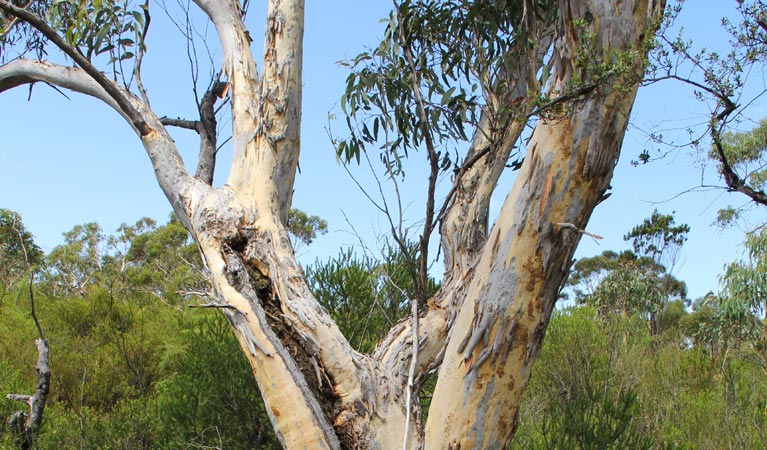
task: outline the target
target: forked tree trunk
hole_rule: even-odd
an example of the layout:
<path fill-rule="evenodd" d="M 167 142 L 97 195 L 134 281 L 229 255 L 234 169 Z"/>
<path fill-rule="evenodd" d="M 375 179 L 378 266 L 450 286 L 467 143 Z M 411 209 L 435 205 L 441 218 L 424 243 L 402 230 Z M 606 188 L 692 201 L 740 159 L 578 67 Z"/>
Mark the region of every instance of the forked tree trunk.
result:
<path fill-rule="evenodd" d="M 284 225 L 290 206 L 299 148 L 303 22 L 303 0 L 270 0 L 263 73 L 259 75 L 237 2 L 194 0 L 216 26 L 224 55 L 224 68 L 231 96 L 234 157 L 228 184 L 220 188 L 189 175 L 160 120 L 139 97 L 94 72 L 20 59 L 0 67 L 0 91 L 41 80 L 100 98 L 118 110 L 137 130 L 153 163 L 160 186 L 198 243 L 210 274 L 219 303 L 252 366 L 277 435 L 287 449 L 401 449 L 407 432 L 407 448 L 501 449 L 508 445 L 513 435 L 520 401 L 542 342 L 558 294 L 583 229 L 610 182 L 646 56 L 645 42 L 662 16 L 664 0 L 562 0 L 556 3 L 556 25 L 534 32 L 535 55 L 551 55 L 550 67 L 530 58 L 526 49 L 508 57 L 519 57 L 516 89 L 528 96 L 519 119 L 475 138 L 468 155 L 475 155 L 490 142 L 493 146 L 464 174 L 441 228 L 447 266 L 443 284 L 419 319 L 417 386 L 430 370 L 439 369 L 439 377 L 425 429 L 413 413 L 408 424 L 405 400 L 413 340 L 410 321 L 398 323 L 370 356 L 356 353 L 311 293 L 293 253 Z M 487 233 L 488 205 L 496 183 L 541 87 L 528 75 L 551 69 L 547 91 L 550 98 L 572 93 L 577 79 L 587 97 L 564 103 L 565 110 L 538 121 L 523 165 L 492 230 Z M 583 60 L 622 63 L 617 71 L 593 74 Z M 579 59 L 584 36 L 588 36 L 592 54 Z M 0 7 L 7 12 L 14 10 L 3 0 Z"/>

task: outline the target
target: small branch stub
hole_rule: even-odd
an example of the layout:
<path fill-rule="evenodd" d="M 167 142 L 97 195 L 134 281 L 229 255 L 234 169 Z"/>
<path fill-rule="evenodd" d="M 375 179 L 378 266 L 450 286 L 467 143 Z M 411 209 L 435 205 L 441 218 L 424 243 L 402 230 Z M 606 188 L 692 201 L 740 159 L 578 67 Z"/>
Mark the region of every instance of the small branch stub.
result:
<path fill-rule="evenodd" d="M 599 240 L 603 239 L 603 237 L 599 235 L 591 233 L 579 228 L 573 224 L 569 223 L 557 223 L 555 224 L 558 228 L 558 231 L 565 229 L 569 230 L 591 237 L 592 239 Z"/>

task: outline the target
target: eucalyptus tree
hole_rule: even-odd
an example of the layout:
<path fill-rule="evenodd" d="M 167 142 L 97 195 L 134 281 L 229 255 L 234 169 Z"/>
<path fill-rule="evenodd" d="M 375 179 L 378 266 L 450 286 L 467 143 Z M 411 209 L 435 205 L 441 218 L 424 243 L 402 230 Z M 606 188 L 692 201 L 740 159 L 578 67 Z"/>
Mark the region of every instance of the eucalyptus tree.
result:
<path fill-rule="evenodd" d="M 304 0 L 269 0 L 261 70 L 250 48 L 251 38 L 243 20 L 248 1 L 194 0 L 216 30 L 224 59 L 207 93 L 198 98 L 199 120 L 175 120 L 157 116 L 143 87 L 142 64 L 150 16 L 148 3 L 135 8 L 113 1 L 1 0 L 4 63 L 0 66 L 0 92 L 38 81 L 97 98 L 115 109 L 133 127 L 156 172 L 157 181 L 182 224 L 194 237 L 209 273 L 217 306 L 227 318 L 248 358 L 279 440 L 286 448 L 503 448 L 513 435 L 520 399 L 538 353 L 560 288 L 591 213 L 608 189 L 648 52 L 663 14 L 664 0 L 396 1 L 380 51 L 397 69 L 363 81 L 383 87 L 378 93 L 362 90 L 361 102 L 376 100 L 384 107 L 410 104 L 410 113 L 389 115 L 366 133 L 384 132 L 382 160 L 397 170 L 396 161 L 418 150 L 425 154 L 430 176 L 419 253 L 425 259 L 429 236 L 439 231 L 446 269 L 439 291 L 430 296 L 423 281 L 410 301 L 411 319 L 396 324 L 370 355 L 355 352 L 338 327 L 316 300 L 296 260 L 287 229 L 300 146 Z M 217 105 L 224 96 L 230 113 L 233 152 L 227 183 L 214 188 Z M 186 168 L 166 126 L 182 126 L 200 133 L 199 161 L 196 171 Z M 496 224 L 488 226 L 489 199 L 508 164 L 519 168 Z M 422 423 L 416 397 L 426 375 L 436 371 L 437 383 L 426 423 Z M 351 160 L 369 150 L 376 138 L 366 139 L 365 119 L 356 140 L 339 143 L 338 154 Z M 444 201 L 437 202 L 435 177 L 452 166 L 453 187 Z M 527 124 L 534 126 L 523 161 L 509 161 Z M 448 153 L 446 141 L 467 139 L 467 150 Z M 61 51 L 74 66 L 66 66 L 43 58 Z M 414 273 L 425 280 L 423 262 L 415 259 Z M 349 84 L 347 98 L 356 98 L 354 81 Z"/>

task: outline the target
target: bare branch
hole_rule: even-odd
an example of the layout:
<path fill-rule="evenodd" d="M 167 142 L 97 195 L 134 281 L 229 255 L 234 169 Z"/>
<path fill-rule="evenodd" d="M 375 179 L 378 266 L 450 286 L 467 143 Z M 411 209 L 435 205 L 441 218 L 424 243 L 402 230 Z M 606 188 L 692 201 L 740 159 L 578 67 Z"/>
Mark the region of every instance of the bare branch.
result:
<path fill-rule="evenodd" d="M 140 136 L 157 175 L 157 180 L 165 195 L 173 206 L 174 210 L 187 229 L 191 229 L 187 220 L 188 206 L 181 197 L 185 190 L 191 188 L 189 175 L 171 137 L 167 133 L 161 122 L 151 110 L 146 109 L 144 104 L 124 88 L 108 81 L 114 89 L 119 90 L 124 98 L 134 102 L 133 110 L 143 116 L 142 122 L 152 131 L 148 134 Z M 73 67 L 64 67 L 47 62 L 19 59 L 0 66 L 0 92 L 25 84 L 44 82 L 97 98 L 109 105 L 125 118 L 130 124 L 134 124 L 126 112 L 108 92 L 82 69 Z"/>
<path fill-rule="evenodd" d="M 761 205 L 767 205 L 767 194 L 762 190 L 756 190 L 749 186 L 734 170 L 729 162 L 722 144 L 721 139 L 720 131 L 715 122 L 721 115 L 712 117 L 711 135 L 716 151 L 717 158 L 720 164 L 720 170 L 730 191 L 734 191 L 742 193 L 749 197 L 754 202 Z"/>
<path fill-rule="evenodd" d="M 129 121 L 129 119 L 116 101 L 97 83 L 81 69 L 56 65 L 43 61 L 35 61 L 24 59 L 18 59 L 0 66 L 0 93 L 22 85 L 38 82 L 44 82 L 97 98 L 108 104 Z"/>
<path fill-rule="evenodd" d="M 244 152 L 247 144 L 251 139 L 256 129 L 258 106 L 256 101 L 259 97 L 258 86 L 258 73 L 256 64 L 250 49 L 251 38 L 241 19 L 239 8 L 236 2 L 221 2 L 214 0 L 193 0 L 210 19 L 217 31 L 224 56 L 223 72 L 228 82 L 233 102 L 232 113 L 233 134 L 235 142 L 234 152 Z"/>
<path fill-rule="evenodd" d="M 267 25 L 264 42 L 264 73 L 261 82 L 259 103 L 260 115 L 255 135 L 259 138 L 259 151 L 264 153 L 268 150 L 274 153 L 273 167 L 269 169 L 274 175 L 278 205 L 282 222 L 286 223 L 292 200 L 293 188 L 300 150 L 300 132 L 302 93 L 303 41 L 304 29 L 304 0 L 270 0 L 267 14 Z"/>
<path fill-rule="evenodd" d="M 555 225 L 560 229 L 565 229 L 588 236 L 596 240 L 600 240 L 604 237 L 586 231 L 582 229 L 571 223 L 556 223 Z"/>
<path fill-rule="evenodd" d="M 201 138 L 197 169 L 195 177 L 207 184 L 212 186 L 215 168 L 217 148 L 217 121 L 215 113 L 215 106 L 216 102 L 223 94 L 226 88 L 227 84 L 217 80 L 204 95 L 199 105 L 200 120 L 197 124 L 197 130 Z"/>
<path fill-rule="evenodd" d="M 199 125 L 199 121 L 196 121 L 178 118 L 175 119 L 166 117 L 163 117 L 159 119 L 161 123 L 166 126 L 172 126 L 186 129 L 194 131 L 197 131 Z"/>
<path fill-rule="evenodd" d="M 8 400 L 15 401 L 19 401 L 25 403 L 29 405 L 31 402 L 32 397 L 30 395 L 18 394 L 7 394 L 6 397 Z"/>

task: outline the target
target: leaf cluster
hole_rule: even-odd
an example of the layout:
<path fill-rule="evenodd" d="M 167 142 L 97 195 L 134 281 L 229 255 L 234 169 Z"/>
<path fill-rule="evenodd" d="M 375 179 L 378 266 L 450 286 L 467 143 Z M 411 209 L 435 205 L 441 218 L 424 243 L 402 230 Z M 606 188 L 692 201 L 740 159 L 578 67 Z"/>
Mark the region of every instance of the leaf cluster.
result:
<path fill-rule="evenodd" d="M 120 69 L 120 63 L 135 58 L 137 45 L 144 46 L 144 40 L 149 20 L 148 3 L 140 4 L 133 0 L 41 0 L 43 1 L 14 2 L 15 5 L 26 9 L 39 17 L 65 40 L 67 44 L 91 61 L 100 56 L 107 57 L 104 62 L 112 67 L 115 77 Z M 7 62 L 9 52 L 14 51 L 17 56 L 24 57 L 30 54 L 40 60 L 49 52 L 51 43 L 37 30 L 28 24 L 3 14 L 0 31 L 0 56 Z"/>
<path fill-rule="evenodd" d="M 301 244 L 304 245 L 310 245 L 318 235 L 323 235 L 327 233 L 328 227 L 327 221 L 317 216 L 308 214 L 295 208 L 290 209 L 287 221 L 287 226 L 294 248 Z"/>
<path fill-rule="evenodd" d="M 469 140 L 465 124 L 476 125 L 481 110 L 488 107 L 487 97 L 502 97 L 510 91 L 513 82 L 507 74 L 517 69 L 510 57 L 512 47 L 534 45 L 526 42 L 520 26 L 525 14 L 523 2 L 501 1 L 472 2 L 464 0 L 437 1 L 433 0 L 407 0 L 396 3 L 396 10 L 390 13 L 384 35 L 378 47 L 362 53 L 346 64 L 351 71 L 341 103 L 350 134 L 349 138 L 337 142 L 337 156 L 346 162 L 360 159 L 360 153 L 375 147 L 388 173 L 392 175 L 403 175 L 403 158 L 427 144 L 439 150 L 438 158 L 441 170 L 447 170 L 456 164 L 455 158 L 446 147 Z M 545 2 L 533 2 L 527 14 L 547 14 Z"/>
<path fill-rule="evenodd" d="M 34 241 L 32 234 L 26 229 L 19 214 L 10 210 L 0 208 L 0 289 L 0 301 L 4 297 L 7 290 L 16 283 L 26 274 L 28 269 L 41 263 L 44 255 L 42 251 Z"/>

